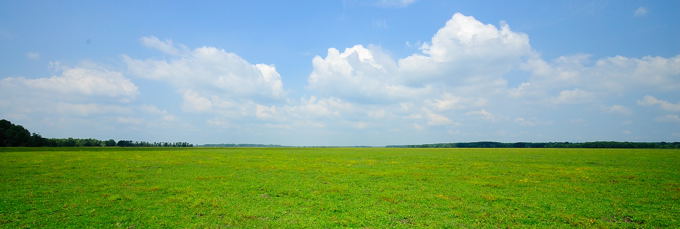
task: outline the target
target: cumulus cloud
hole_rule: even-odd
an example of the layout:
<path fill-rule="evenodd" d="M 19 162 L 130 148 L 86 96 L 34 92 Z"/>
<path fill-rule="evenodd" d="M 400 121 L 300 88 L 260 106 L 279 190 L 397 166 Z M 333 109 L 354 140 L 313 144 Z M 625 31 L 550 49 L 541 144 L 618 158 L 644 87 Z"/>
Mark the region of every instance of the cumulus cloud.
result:
<path fill-rule="evenodd" d="M 430 43 L 424 43 L 420 48 L 421 52 L 396 60 L 375 46 L 356 45 L 341 52 L 334 48 L 329 49 L 326 57 L 316 56 L 313 60 L 313 70 L 309 77 L 309 87 L 317 92 L 332 96 L 363 101 L 373 101 L 377 99 L 390 100 L 406 100 L 415 98 L 420 99 L 426 96 L 437 94 L 444 90 L 474 95 L 478 90 L 493 92 L 505 86 L 506 82 L 502 75 L 516 68 L 523 60 L 535 55 L 529 44 L 528 35 L 511 31 L 508 25 L 504 23 L 499 27 L 479 22 L 473 17 L 456 13 L 433 37 Z"/>
<path fill-rule="evenodd" d="M 186 52 L 175 51 L 183 49 L 169 42 L 163 42 L 153 38 L 141 39 L 148 45 L 170 54 L 178 54 L 167 59 L 135 59 L 128 56 L 123 56 L 123 60 L 131 73 L 137 76 L 167 82 L 177 88 L 180 93 L 184 94 L 184 98 L 191 99 L 196 97 L 191 95 L 201 94 L 205 96 L 217 96 L 230 99 L 237 98 L 253 98 L 280 99 L 284 94 L 283 85 L 280 75 L 273 65 L 261 64 L 252 64 L 235 54 L 213 47 L 202 47 Z"/>
<path fill-rule="evenodd" d="M 425 43 L 420 47 L 421 53 L 417 53 L 398 60 L 400 75 L 408 85 L 421 85 L 431 83 L 437 83 L 449 85 L 472 84 L 482 84 L 490 82 L 513 69 L 526 58 L 535 55 L 530 47 L 528 36 L 522 33 L 513 32 L 507 24 L 502 23 L 500 28 L 490 24 L 485 24 L 472 17 L 456 13 L 432 38 L 430 43 Z"/>
<path fill-rule="evenodd" d="M 526 99 L 532 98 L 539 99 L 547 96 L 558 97 L 553 102 L 567 101 L 558 98 L 566 96 L 581 96 L 586 103 L 589 94 L 590 98 L 605 99 L 612 96 L 616 96 L 632 92 L 652 91 L 669 92 L 680 90 L 680 81 L 676 80 L 680 73 L 680 56 L 668 58 L 660 57 L 653 57 L 631 58 L 619 56 L 592 60 L 586 55 L 560 57 L 552 61 L 548 61 L 538 58 L 533 58 L 522 64 L 522 69 L 530 73 L 530 79 L 516 87 L 508 90 L 511 96 Z M 581 91 L 573 91 L 576 87 Z"/>
<path fill-rule="evenodd" d="M 590 68 L 589 71 L 582 75 L 583 78 L 592 77 L 605 86 L 604 89 L 618 91 L 624 91 L 628 89 L 646 87 L 667 91 L 680 90 L 680 82 L 676 78 L 680 73 L 680 55 L 669 58 L 648 56 L 641 58 L 631 58 L 619 56 L 601 59 L 597 61 L 595 65 Z"/>
<path fill-rule="evenodd" d="M 344 101 L 340 99 L 331 97 L 329 98 L 318 98 L 314 96 L 302 100 L 300 104 L 296 106 L 290 106 L 286 108 L 289 112 L 293 114 L 304 115 L 308 115 L 320 117 L 336 117 L 342 114 L 350 111 L 354 108 L 352 104 Z"/>
<path fill-rule="evenodd" d="M 640 105 L 647 106 L 658 106 L 662 109 L 667 111 L 676 112 L 680 112 L 680 103 L 673 103 L 663 100 L 657 98 L 652 96 L 647 95 L 643 97 L 643 99 L 638 101 L 639 106 Z"/>
<path fill-rule="evenodd" d="M 50 77 L 9 77 L 0 79 L 0 117 L 8 118 L 15 122 L 24 124 L 32 130 L 50 137 L 76 137 L 81 136 L 90 137 L 103 136 L 99 131 L 113 126 L 104 127 L 114 122 L 113 117 L 135 115 L 135 109 L 129 106 L 139 93 L 137 86 L 120 72 L 90 63 L 83 63 L 74 67 L 54 63 L 50 65 L 57 73 Z M 56 133 L 60 135 L 48 135 Z M 64 135 L 66 131 L 69 135 Z"/>
<path fill-rule="evenodd" d="M 536 116 L 542 112 L 536 111 L 532 115 L 517 107 L 537 106 L 550 107 L 552 111 L 563 109 L 569 104 L 591 105 L 608 113 L 631 115 L 633 110 L 623 105 L 606 106 L 607 102 L 627 94 L 648 91 L 671 93 L 680 89 L 680 55 L 670 58 L 649 56 L 638 58 L 618 56 L 595 59 L 587 54 L 561 56 L 551 60 L 545 60 L 531 47 L 528 35 L 512 30 L 508 24 L 501 22 L 498 26 L 481 22 L 473 17 L 456 13 L 433 36 L 431 41 L 422 43 L 418 52 L 402 58 L 394 58 L 377 46 L 360 44 L 344 49 L 330 48 L 325 56 L 316 56 L 312 61 L 313 68 L 308 79 L 308 87 L 318 95 L 347 101 L 359 107 L 376 106 L 397 118 L 389 121 L 403 121 L 408 119 L 418 122 L 412 125 L 422 129 L 428 126 L 458 124 L 465 125 L 469 122 L 453 122 L 451 117 L 475 117 L 479 120 L 496 120 L 500 117 L 487 111 L 493 106 L 504 116 Z M 534 126 L 540 123 L 553 123 L 549 120 L 541 121 L 519 117 L 513 120 L 522 126 Z M 526 75 L 526 79 L 511 86 L 507 81 L 516 74 Z"/>
<path fill-rule="evenodd" d="M 449 93 L 442 93 L 444 94 L 437 98 L 429 99 L 425 100 L 425 104 L 432 108 L 436 110 L 442 111 L 451 110 L 457 110 L 469 108 L 474 107 L 481 107 L 486 105 L 487 100 L 483 98 L 469 98 L 458 96 L 453 95 Z"/>
<path fill-rule="evenodd" d="M 50 137 L 94 137 L 103 139 L 118 136 L 122 137 L 121 133 L 127 131 L 116 124 L 131 124 L 127 127 L 138 128 L 140 124 L 145 128 L 153 126 L 157 123 L 175 120 L 175 116 L 166 111 L 153 106 L 143 106 L 139 107 L 134 103 L 139 93 L 138 87 L 122 73 L 96 64 L 84 62 L 74 67 L 62 65 L 55 62 L 50 64 L 50 68 L 58 73 L 50 77 L 11 77 L 0 79 L 0 116 L 10 119 L 14 122 L 25 124 L 30 129 Z"/>
<path fill-rule="evenodd" d="M 513 32 L 506 23 L 502 23 L 500 28 L 490 24 L 484 24 L 473 17 L 457 13 L 432 37 L 431 43 L 425 43 L 421 47 L 422 54 L 415 54 L 398 61 L 403 71 L 417 73 L 425 65 L 427 70 L 452 71 L 459 74 L 434 74 L 439 77 L 460 78 L 455 75 L 479 75 L 505 72 L 524 57 L 531 56 L 533 52 L 529 44 L 528 35 L 521 33 Z M 474 63 L 471 69 L 468 64 Z M 482 67 L 489 67 L 489 69 L 482 69 Z"/>
<path fill-rule="evenodd" d="M 617 114 L 628 115 L 632 114 L 632 111 L 628 108 L 624 106 L 620 105 L 614 105 L 610 106 L 606 106 L 601 109 L 604 111 L 610 113 Z"/>
<path fill-rule="evenodd" d="M 138 94 L 138 90 L 137 86 L 119 72 L 109 70 L 102 67 L 89 65 L 91 66 L 67 67 L 58 75 L 40 78 L 10 77 L 0 80 L 0 87 L 6 92 L 12 92 L 24 94 L 28 93 L 35 94 L 37 93 L 55 95 L 92 96 L 101 96 L 105 97 L 118 98 L 122 100 L 128 100 L 133 98 Z"/>
<path fill-rule="evenodd" d="M 330 48 L 325 58 L 317 56 L 312 60 L 313 70 L 308 79 L 309 88 L 320 94 L 325 95 L 339 96 L 345 98 L 356 99 L 365 101 L 386 100 L 397 98 L 401 98 L 416 97 L 425 92 L 428 88 L 412 88 L 399 84 L 400 80 L 396 74 L 398 72 L 396 64 L 390 57 L 375 46 L 370 46 L 367 48 L 362 45 L 356 45 L 341 52 L 334 48 Z"/>
<path fill-rule="evenodd" d="M 327 122 L 337 123 L 352 116 L 361 109 L 353 104 L 334 97 L 319 98 L 315 96 L 301 98 L 296 101 L 290 101 L 285 104 L 274 105 L 268 106 L 256 104 L 251 108 L 257 118 L 261 120 L 280 124 L 289 127 L 311 124 L 317 127 L 325 127 Z"/>
<path fill-rule="evenodd" d="M 568 104 L 581 103 L 589 101 L 592 97 L 592 93 L 576 88 L 577 89 L 565 90 L 560 91 L 558 96 L 552 99 L 552 102 L 559 104 Z"/>
<path fill-rule="evenodd" d="M 212 101 L 209 99 L 205 97 L 203 97 L 194 91 L 188 90 L 183 93 L 183 101 L 184 101 L 182 106 L 183 110 L 191 112 L 202 112 L 209 111 L 212 109 L 213 105 Z"/>
<path fill-rule="evenodd" d="M 263 108 L 271 106 L 265 104 L 271 103 L 282 104 L 286 98 L 281 77 L 274 65 L 262 64 L 253 64 L 233 53 L 214 47 L 204 46 L 192 50 L 183 45 L 174 43 L 170 40 L 161 40 L 155 37 L 144 37 L 140 39 L 143 45 L 160 51 L 168 56 L 162 59 L 137 59 L 124 55 L 123 60 L 129 72 L 138 77 L 165 82 L 172 86 L 181 97 L 181 110 L 185 112 L 210 114 L 214 117 L 209 124 L 215 126 L 219 123 L 232 126 L 233 120 L 242 120 L 236 123 L 248 123 L 243 121 L 253 117 L 260 118 L 271 117 L 270 113 L 275 111 L 276 107 L 272 107 L 272 112 Z M 175 117 L 159 114 L 169 120 Z"/>
<path fill-rule="evenodd" d="M 443 115 L 428 111 L 426 112 L 427 124 L 432 126 L 447 125 L 455 125 L 458 124 L 452 121 L 447 117 Z"/>

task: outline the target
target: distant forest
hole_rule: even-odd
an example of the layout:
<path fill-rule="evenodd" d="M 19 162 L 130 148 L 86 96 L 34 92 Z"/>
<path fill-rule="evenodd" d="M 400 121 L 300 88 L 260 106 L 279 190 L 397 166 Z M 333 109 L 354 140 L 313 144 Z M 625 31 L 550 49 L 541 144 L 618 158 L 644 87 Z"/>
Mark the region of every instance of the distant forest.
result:
<path fill-rule="evenodd" d="M 152 142 L 138 141 L 122 140 L 116 141 L 112 139 L 106 140 L 101 140 L 89 138 L 87 139 L 65 138 L 45 138 L 36 133 L 31 133 L 22 126 L 13 124 L 9 121 L 2 119 L 0 122 L 0 147 L 19 147 L 23 146 L 34 147 L 112 147 L 116 146 L 121 147 L 193 147 L 192 144 L 184 142 Z"/>
<path fill-rule="evenodd" d="M 606 141 L 584 142 L 580 143 L 566 142 L 554 142 L 538 143 L 526 142 L 506 143 L 486 141 L 480 142 L 454 143 L 419 144 L 421 145 L 390 145 L 385 147 L 394 148 L 662 148 L 675 149 L 680 148 L 680 142 L 626 142 Z"/>
<path fill-rule="evenodd" d="M 20 147 L 24 146 L 31 147 L 138 147 L 192 147 L 195 145 L 185 142 L 153 142 L 122 140 L 117 141 L 112 139 L 106 140 L 101 140 L 89 138 L 85 139 L 69 138 L 45 138 L 38 134 L 30 132 L 22 126 L 13 124 L 3 118 L 0 122 L 0 147 Z M 410 145 L 388 145 L 387 148 L 647 148 L 676 149 L 680 148 L 680 142 L 623 142 L 611 141 L 579 142 L 546 142 L 542 143 L 530 142 L 502 143 L 502 142 L 483 141 L 481 142 L 445 143 Z M 287 147 L 280 145 L 249 144 L 206 144 L 201 147 Z"/>

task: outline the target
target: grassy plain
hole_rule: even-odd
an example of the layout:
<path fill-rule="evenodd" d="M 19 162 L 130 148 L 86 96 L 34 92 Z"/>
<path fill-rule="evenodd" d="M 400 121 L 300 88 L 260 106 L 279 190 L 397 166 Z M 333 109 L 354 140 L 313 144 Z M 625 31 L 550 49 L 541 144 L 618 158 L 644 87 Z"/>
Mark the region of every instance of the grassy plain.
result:
<path fill-rule="evenodd" d="M 680 227 L 680 150 L 586 149 L 396 149 L 374 148 L 48 148 L 0 148 L 0 227 L 9 228 L 35 227 L 94 227 L 152 228 L 157 227 L 352 227 L 382 228 L 443 227 L 626 227 Z"/>

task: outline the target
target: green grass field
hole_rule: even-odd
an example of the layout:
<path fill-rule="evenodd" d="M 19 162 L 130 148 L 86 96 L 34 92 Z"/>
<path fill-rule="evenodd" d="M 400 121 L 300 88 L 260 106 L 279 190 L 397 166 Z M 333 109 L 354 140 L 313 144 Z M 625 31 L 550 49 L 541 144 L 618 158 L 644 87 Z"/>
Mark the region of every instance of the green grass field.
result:
<path fill-rule="evenodd" d="M 159 227 L 358 227 L 362 228 L 463 227 L 586 227 L 627 228 L 680 227 L 680 150 L 586 149 L 418 149 L 354 148 L 21 148 L 0 148 L 0 228 L 38 227 L 70 228 L 91 227 L 95 228 L 108 227 L 138 228 Z"/>

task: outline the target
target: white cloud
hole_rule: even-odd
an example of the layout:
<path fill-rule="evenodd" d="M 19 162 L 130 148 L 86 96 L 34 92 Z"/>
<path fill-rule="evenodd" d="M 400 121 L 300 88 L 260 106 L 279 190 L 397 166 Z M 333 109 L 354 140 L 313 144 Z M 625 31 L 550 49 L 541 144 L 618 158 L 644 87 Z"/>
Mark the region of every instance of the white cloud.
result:
<path fill-rule="evenodd" d="M 271 119 L 276 118 L 277 110 L 276 106 L 266 106 L 257 104 L 255 114 L 257 118 L 262 119 Z"/>
<path fill-rule="evenodd" d="M 613 105 L 611 106 L 606 106 L 602 107 L 602 110 L 608 113 L 627 115 L 633 114 L 632 113 L 632 111 L 628 108 L 624 106 L 620 105 Z"/>
<path fill-rule="evenodd" d="M 677 79 L 680 74 L 680 56 L 668 58 L 660 57 L 629 58 L 620 56 L 591 60 L 587 55 L 576 55 L 578 56 L 561 57 L 549 62 L 534 57 L 522 65 L 523 69 L 531 73 L 530 79 L 516 87 L 508 90 L 511 95 L 517 98 L 529 98 L 540 99 L 556 93 L 565 93 L 557 96 L 571 96 L 581 95 L 586 98 L 586 94 L 572 90 L 577 87 L 583 92 L 589 93 L 593 99 L 605 99 L 612 96 L 617 96 L 632 92 L 649 91 L 656 91 L 667 92 L 680 90 L 680 83 Z M 559 102 L 564 101 L 559 99 L 552 102 Z"/>
<path fill-rule="evenodd" d="M 441 97 L 438 98 L 425 100 L 425 104 L 426 104 L 435 109 L 441 111 L 462 109 L 470 107 L 481 107 L 487 105 L 487 100 L 483 98 L 469 98 L 458 96 L 453 95 L 448 93 L 444 93 Z"/>
<path fill-rule="evenodd" d="M 330 48 L 325 58 L 318 56 L 314 57 L 313 62 L 313 70 L 308 79 L 309 88 L 320 94 L 325 95 L 339 96 L 346 98 L 355 98 L 375 100 L 410 97 L 420 93 L 422 90 L 406 87 L 399 84 L 399 80 L 395 74 L 397 66 L 389 56 L 374 46 L 370 46 L 367 48 L 362 45 L 356 45 L 341 52 L 334 48 Z"/>
<path fill-rule="evenodd" d="M 355 45 L 342 51 L 331 47 L 325 57 L 317 56 L 313 59 L 313 69 L 308 78 L 308 88 L 320 95 L 348 101 L 361 109 L 376 105 L 371 109 L 381 109 L 392 115 L 389 119 L 375 121 L 390 122 L 417 121 L 413 125 L 423 128 L 430 126 L 456 124 L 448 117 L 464 114 L 486 120 L 498 120 L 499 116 L 490 113 L 487 107 L 492 107 L 504 116 L 516 116 L 515 122 L 523 126 L 533 126 L 550 123 L 524 118 L 520 116 L 541 116 L 527 112 L 544 113 L 535 109 L 541 107 L 560 110 L 566 104 L 592 104 L 606 112 L 629 115 L 634 111 L 621 105 L 604 106 L 610 100 L 632 92 L 649 91 L 671 92 L 680 89 L 680 81 L 676 80 L 680 72 L 680 56 L 631 58 L 619 56 L 596 59 L 587 54 L 580 54 L 558 57 L 550 61 L 543 60 L 531 46 L 527 34 L 512 31 L 505 22 L 498 26 L 483 23 L 472 17 L 457 13 L 427 42 L 422 44 L 419 52 L 396 60 L 376 46 Z M 508 82 L 515 74 L 524 74 L 528 78 L 510 87 Z M 365 120 L 355 116 L 344 116 L 348 119 Z M 515 109 L 523 106 L 529 109 Z"/>
<path fill-rule="evenodd" d="M 166 121 L 172 121 L 176 120 L 176 117 L 168 112 L 169 111 L 164 110 L 152 105 L 144 105 L 139 107 L 139 110 L 146 113 L 158 116 L 160 116 L 161 120 Z"/>
<path fill-rule="evenodd" d="M 14 91 L 18 93 L 36 93 L 81 96 L 100 96 L 116 98 L 127 101 L 133 98 L 138 94 L 138 90 L 137 86 L 119 72 L 113 71 L 97 66 L 79 66 L 81 67 L 67 68 L 59 75 L 50 77 L 40 78 L 10 77 L 0 80 L 0 88 L 6 91 Z"/>
<path fill-rule="evenodd" d="M 164 53 L 172 55 L 176 55 L 185 54 L 188 50 L 187 46 L 179 45 L 175 45 L 172 40 L 167 40 L 163 41 L 154 36 L 147 36 L 140 38 L 140 42 L 145 46 L 151 48 L 156 49 Z"/>
<path fill-rule="evenodd" d="M 660 122 L 668 122 L 680 124 L 680 116 L 672 114 L 668 114 L 670 115 L 665 115 L 657 118 L 656 120 Z"/>
<path fill-rule="evenodd" d="M 519 117 L 515 119 L 514 122 L 519 124 L 523 126 L 536 126 L 537 124 L 537 122 L 532 120 L 528 120 L 528 119 L 521 117 Z"/>
<path fill-rule="evenodd" d="M 211 101 L 207 98 L 203 97 L 194 91 L 188 90 L 183 93 L 183 103 L 182 107 L 184 111 L 195 112 L 202 112 L 209 111 L 212 109 L 213 105 L 212 101 Z"/>
<path fill-rule="evenodd" d="M 424 43 L 421 47 L 422 54 L 414 54 L 398 61 L 401 72 L 408 82 L 419 84 L 430 81 L 439 81 L 454 85 L 463 82 L 467 77 L 486 78 L 501 75 L 511 70 L 524 59 L 534 54 L 529 44 L 529 40 L 526 34 L 513 32 L 507 24 L 502 23 L 500 28 L 490 24 L 484 24 L 472 17 L 456 13 L 432 38 L 431 43 Z"/>
<path fill-rule="evenodd" d="M 581 54 L 579 55 L 561 56 L 550 62 L 546 62 L 545 60 L 538 58 L 532 58 L 523 63 L 521 67 L 525 70 L 531 72 L 536 77 L 533 81 L 549 81 L 558 82 L 561 84 L 570 83 L 568 84 L 578 83 L 580 79 L 579 77 L 584 73 L 585 65 L 589 60 L 590 56 Z"/>
<path fill-rule="evenodd" d="M 435 62 L 450 62 L 469 58 L 484 59 L 488 58 L 493 59 L 513 59 L 531 54 L 532 53 L 527 34 L 512 32 L 507 24 L 502 23 L 500 29 L 493 25 L 489 24 L 484 24 L 473 17 L 456 13 L 433 37 L 430 44 L 424 44 L 420 47 L 424 54 Z"/>
<path fill-rule="evenodd" d="M 284 94 L 283 85 L 279 74 L 273 65 L 259 64 L 252 64 L 235 54 L 213 47 L 201 47 L 174 57 L 167 60 L 156 60 L 152 59 L 140 60 L 126 56 L 122 56 L 130 72 L 137 76 L 141 77 L 169 82 L 183 93 L 188 90 L 221 97 L 226 99 L 241 98 L 263 98 L 274 99 L 281 98 Z M 149 43 L 157 46 L 161 49 L 175 53 L 169 47 L 177 48 L 170 43 L 157 42 L 151 38 Z"/>
<path fill-rule="evenodd" d="M 595 65 L 591 67 L 587 73 L 580 76 L 585 79 L 590 78 L 595 78 L 594 82 L 602 85 L 604 89 L 616 92 L 647 87 L 665 91 L 680 90 L 680 82 L 676 77 L 680 75 L 680 55 L 669 58 L 648 56 L 641 58 L 631 58 L 619 56 L 601 59 L 597 61 Z"/>
<path fill-rule="evenodd" d="M 492 121 L 496 121 L 498 118 L 493 114 L 483 109 L 481 110 L 467 112 L 465 113 L 466 115 L 475 116 L 485 120 Z"/>
<path fill-rule="evenodd" d="M 438 110 L 445 110 L 458 109 L 463 108 L 462 102 L 463 98 L 457 96 L 453 96 L 449 94 L 444 94 L 443 98 L 437 99 L 430 101 L 431 106 Z"/>
<path fill-rule="evenodd" d="M 387 113 L 385 109 L 381 108 L 374 110 L 369 110 L 367 113 L 370 118 L 379 119 L 386 117 Z"/>
<path fill-rule="evenodd" d="M 455 97 L 470 97 L 462 95 L 478 94 L 481 90 L 489 94 L 500 93 L 507 84 L 502 75 L 514 69 L 524 60 L 535 55 L 529 44 L 528 37 L 524 34 L 511 31 L 508 25 L 503 23 L 500 27 L 479 22 L 475 18 L 456 13 L 433 37 L 431 43 L 424 43 L 421 47 L 421 52 L 396 61 L 376 46 L 356 45 L 341 52 L 333 47 L 329 49 L 326 57 L 316 56 L 313 60 L 313 70 L 309 77 L 309 87 L 322 95 L 335 96 L 361 102 L 419 100 L 446 92 Z"/>
<path fill-rule="evenodd" d="M 340 127 L 345 124 L 356 127 L 359 122 L 349 120 L 363 110 L 356 107 L 352 104 L 337 98 L 330 97 L 320 98 L 312 96 L 307 98 L 302 98 L 296 101 L 289 101 L 285 104 L 268 105 L 264 105 L 251 102 L 239 103 L 237 107 L 241 110 L 235 113 L 223 112 L 218 112 L 219 118 L 211 121 L 211 125 L 216 125 L 220 123 L 227 123 L 231 126 L 237 126 L 245 123 L 266 128 L 325 128 L 330 124 L 336 127 Z M 240 120 L 239 123 L 231 123 L 235 120 Z M 205 98 L 205 102 L 210 101 Z M 228 110 L 233 110 L 233 107 Z"/>
<path fill-rule="evenodd" d="M 428 120 L 427 124 L 432 126 L 447 125 L 454 125 L 458 124 L 452 121 L 447 117 L 439 114 L 427 111 L 426 114 L 427 120 Z"/>
<path fill-rule="evenodd" d="M 168 82 L 182 97 L 181 110 L 190 113 L 199 113 L 211 116 L 208 125 L 235 128 L 241 125 L 261 125 L 255 119 L 262 121 L 273 122 L 279 121 L 278 112 L 284 106 L 280 104 L 286 99 L 280 74 L 273 65 L 261 64 L 252 64 L 236 54 L 213 47 L 202 47 L 191 50 L 182 45 L 176 44 L 168 40 L 162 41 L 154 37 L 145 37 L 140 40 L 145 45 L 159 50 L 170 55 L 164 59 L 135 59 L 128 56 L 123 56 L 123 60 L 126 64 L 129 71 L 139 77 Z M 170 120 L 176 119 L 173 115 L 157 113 L 165 119 Z"/>
<path fill-rule="evenodd" d="M 634 12 L 634 16 L 639 17 L 644 16 L 648 14 L 648 9 L 645 7 L 641 7 L 637 8 Z"/>
<path fill-rule="evenodd" d="M 338 98 L 331 97 L 327 98 L 319 98 L 312 96 L 307 99 L 302 99 L 300 104 L 286 107 L 285 110 L 287 113 L 299 116 L 308 117 L 322 117 L 326 118 L 331 117 L 337 117 L 354 111 L 355 107 L 351 104 Z"/>
<path fill-rule="evenodd" d="M 661 109 L 668 111 L 675 112 L 680 112 L 680 103 L 673 103 L 663 100 L 648 95 L 643 97 L 643 99 L 638 101 L 639 106 L 640 105 L 647 106 L 654 106 L 658 105 Z"/>
<path fill-rule="evenodd" d="M 558 96 L 552 99 L 552 102 L 558 104 L 569 104 L 582 103 L 590 101 L 593 95 L 589 92 L 576 88 L 577 89 L 565 90 L 560 91 Z"/>
<path fill-rule="evenodd" d="M 121 124 L 138 125 L 140 125 L 144 123 L 144 120 L 139 118 L 129 117 L 119 117 L 115 119 L 115 121 Z"/>
<path fill-rule="evenodd" d="M 354 128 L 359 129 L 365 129 L 369 127 L 369 123 L 363 122 L 353 122 L 352 125 Z"/>
<path fill-rule="evenodd" d="M 28 52 L 24 55 L 26 55 L 26 59 L 27 58 L 30 60 L 36 60 L 40 59 L 40 54 L 36 52 Z"/>
<path fill-rule="evenodd" d="M 11 77 L 0 79 L 0 116 L 7 117 L 12 117 L 12 121 L 24 124 L 33 131 L 39 132 L 47 137 L 84 137 L 109 138 L 123 130 L 116 125 L 118 121 L 115 117 L 139 118 L 137 110 L 132 105 L 139 92 L 137 86 L 120 72 L 91 63 L 82 63 L 75 67 L 65 66 L 55 62 L 49 64 L 57 73 L 53 76 L 36 78 L 22 77 Z"/>

